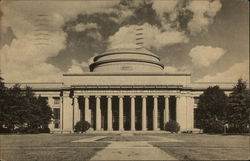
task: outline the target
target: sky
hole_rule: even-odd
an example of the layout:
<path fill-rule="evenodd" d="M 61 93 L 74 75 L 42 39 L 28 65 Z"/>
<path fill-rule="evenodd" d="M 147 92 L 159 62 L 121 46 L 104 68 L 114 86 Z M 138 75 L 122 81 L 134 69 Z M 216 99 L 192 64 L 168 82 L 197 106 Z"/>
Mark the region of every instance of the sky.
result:
<path fill-rule="evenodd" d="M 134 46 L 136 37 L 136 29 L 141 28 L 143 33 L 143 47 L 160 56 L 161 62 L 165 67 L 163 72 L 170 73 L 192 73 L 192 81 L 201 82 L 235 82 L 240 78 L 249 81 L 249 5 L 247 0 L 121 0 L 69 1 L 57 0 L 37 1 L 27 0 L 10 1 L 4 0 L 0 2 L 1 10 L 0 14 L 1 18 L 1 39 L 0 43 L 1 65 L 1 70 L 2 76 L 6 82 L 62 82 L 62 73 L 78 73 L 89 72 L 88 66 L 92 61 L 93 56 L 100 54 L 109 48 Z"/>

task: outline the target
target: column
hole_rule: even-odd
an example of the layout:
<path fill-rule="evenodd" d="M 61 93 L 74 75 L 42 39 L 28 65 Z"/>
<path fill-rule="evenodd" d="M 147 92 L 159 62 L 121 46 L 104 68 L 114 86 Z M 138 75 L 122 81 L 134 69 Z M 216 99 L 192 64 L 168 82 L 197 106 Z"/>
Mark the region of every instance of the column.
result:
<path fill-rule="evenodd" d="M 60 128 L 62 132 L 63 129 L 63 98 L 61 95 L 60 100 Z"/>
<path fill-rule="evenodd" d="M 158 128 L 158 96 L 153 96 L 154 100 L 153 116 L 153 130 L 157 130 Z"/>
<path fill-rule="evenodd" d="M 177 97 L 176 108 L 176 121 L 179 123 L 180 127 L 180 131 L 184 131 L 187 130 L 187 103 L 186 96 L 182 95 L 184 96 L 181 96 Z"/>
<path fill-rule="evenodd" d="M 73 132 L 73 107 L 72 98 L 70 98 L 68 93 L 65 92 L 63 95 L 63 106 L 62 104 L 63 108 L 63 131 L 66 132 Z"/>
<path fill-rule="evenodd" d="M 147 122 L 146 118 L 147 114 L 146 116 L 147 113 L 146 108 L 146 100 L 147 96 L 142 96 L 142 130 L 145 131 L 147 130 Z"/>
<path fill-rule="evenodd" d="M 119 131 L 123 131 L 124 130 L 123 125 L 123 97 L 125 96 L 119 96 Z"/>
<path fill-rule="evenodd" d="M 78 101 L 78 96 L 75 96 L 73 97 L 74 101 L 74 105 L 73 103 L 74 107 L 74 127 L 79 120 L 80 120 L 79 116 L 81 115 L 79 114 L 80 112 Z"/>
<path fill-rule="evenodd" d="M 137 96 L 130 96 L 131 100 L 131 131 L 135 131 L 135 97 Z"/>
<path fill-rule="evenodd" d="M 164 126 L 169 120 L 169 96 L 164 96 L 165 100 L 165 104 L 164 115 Z"/>
<path fill-rule="evenodd" d="M 191 97 L 191 129 L 195 128 L 194 127 L 194 97 Z"/>
<path fill-rule="evenodd" d="M 181 105 L 180 100 L 180 96 L 176 96 L 176 123 L 177 121 L 180 125 L 180 103 Z"/>
<path fill-rule="evenodd" d="M 96 98 L 96 129 L 97 131 L 101 130 L 101 116 L 100 101 L 100 97 L 102 96 L 95 96 Z"/>
<path fill-rule="evenodd" d="M 189 130 L 192 130 L 194 127 L 194 97 L 192 96 L 190 96 L 190 101 L 188 109 L 189 109 L 188 112 L 189 120 L 188 118 L 189 124 Z"/>
<path fill-rule="evenodd" d="M 107 103 L 108 101 L 107 113 L 108 127 L 107 127 L 109 131 L 112 131 L 113 130 L 112 123 L 112 96 L 107 96 L 108 100 Z"/>
<path fill-rule="evenodd" d="M 89 107 L 89 96 L 84 96 L 85 100 L 85 110 L 84 108 L 85 112 L 85 117 L 84 115 L 85 121 L 86 121 L 90 123 L 91 125 L 91 115 Z"/>

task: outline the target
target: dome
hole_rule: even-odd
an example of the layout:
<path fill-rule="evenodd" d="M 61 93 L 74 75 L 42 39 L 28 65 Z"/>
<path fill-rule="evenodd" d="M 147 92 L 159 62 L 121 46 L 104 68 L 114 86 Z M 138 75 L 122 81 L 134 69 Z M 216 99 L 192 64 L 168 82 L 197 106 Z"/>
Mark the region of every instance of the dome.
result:
<path fill-rule="evenodd" d="M 90 71 L 95 72 L 160 72 L 162 71 L 164 67 L 160 62 L 160 58 L 155 54 L 146 49 L 139 46 L 133 46 L 135 47 L 112 48 L 108 49 L 103 53 L 98 55 L 93 58 L 93 62 L 90 66 Z"/>

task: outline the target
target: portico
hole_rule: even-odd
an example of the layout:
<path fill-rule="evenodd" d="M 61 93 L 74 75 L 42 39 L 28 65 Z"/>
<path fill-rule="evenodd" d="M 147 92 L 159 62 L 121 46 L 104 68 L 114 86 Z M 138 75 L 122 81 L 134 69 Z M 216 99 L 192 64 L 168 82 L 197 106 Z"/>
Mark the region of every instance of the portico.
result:
<path fill-rule="evenodd" d="M 72 99 L 74 99 L 72 118 L 72 126 L 67 128 L 68 129 L 73 128 L 73 126 L 77 121 L 84 120 L 89 122 L 95 131 L 135 131 L 139 130 L 143 131 L 152 130 L 156 131 L 164 129 L 164 124 L 168 122 L 170 119 L 179 121 L 182 129 L 185 130 L 191 130 L 193 126 L 192 122 L 186 122 L 187 119 L 193 119 L 191 114 L 189 112 L 193 112 L 194 105 L 192 101 L 188 102 L 193 97 L 189 94 L 181 94 L 176 91 L 166 91 L 155 88 L 151 89 L 148 87 L 143 87 L 146 89 L 123 89 L 119 88 L 115 90 L 107 89 L 87 89 L 75 86 Z M 65 128 L 70 125 L 67 121 L 64 126 Z M 66 113 L 69 114 L 70 111 Z"/>

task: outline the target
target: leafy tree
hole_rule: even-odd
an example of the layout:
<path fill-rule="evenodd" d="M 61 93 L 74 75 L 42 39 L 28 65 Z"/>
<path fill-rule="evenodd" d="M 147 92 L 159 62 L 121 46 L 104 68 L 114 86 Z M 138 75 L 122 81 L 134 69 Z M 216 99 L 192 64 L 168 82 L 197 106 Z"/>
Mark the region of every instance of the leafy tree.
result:
<path fill-rule="evenodd" d="M 220 86 L 213 86 L 215 87 L 211 87 L 207 88 L 201 96 L 198 104 L 197 115 L 197 121 L 200 126 L 200 128 L 204 130 L 204 132 L 221 132 L 220 130 L 221 126 L 219 125 L 223 125 L 227 122 L 226 117 L 226 109 L 228 106 L 228 98 L 224 92 L 218 87 Z M 218 128 L 220 129 L 216 129 L 216 127 Z"/>
<path fill-rule="evenodd" d="M 46 129 L 51 119 L 52 115 L 52 111 L 47 102 L 44 98 L 40 97 L 35 97 L 35 96 L 30 87 L 28 87 L 24 90 L 21 89 L 19 85 L 16 85 L 11 88 L 7 88 L 2 85 L 4 84 L 0 84 L 0 90 L 5 92 L 1 92 L 0 96 L 0 123 L 1 127 L 5 127 L 11 131 L 15 131 L 13 130 L 17 128 L 17 131 L 24 132 L 28 130 L 32 131 L 31 129 L 38 132 L 40 128 Z"/>
<path fill-rule="evenodd" d="M 5 101 L 7 97 L 7 87 L 6 89 L 5 85 L 3 81 L 3 79 L 4 78 L 0 77 L 0 128 L 2 128 L 5 122 L 4 120 L 5 120 L 7 116 L 5 114 L 6 108 L 7 110 L 6 105 L 6 101 Z"/>
<path fill-rule="evenodd" d="M 5 94 L 3 98 L 3 105 L 1 108 L 1 112 L 3 116 L 2 120 L 2 124 L 10 130 L 13 131 L 15 127 L 21 125 L 23 121 L 22 115 L 25 114 L 24 108 L 24 104 L 22 98 L 21 90 L 19 86 L 17 85 L 16 85 L 11 88 L 7 89 Z"/>
<path fill-rule="evenodd" d="M 250 109 L 250 95 L 249 90 L 247 90 L 246 82 L 245 82 L 241 79 L 240 78 L 235 86 L 234 85 L 233 92 L 230 94 L 229 99 L 229 106 L 227 111 L 228 117 L 229 127 L 231 128 L 232 132 L 247 132 L 247 126 L 249 125 Z"/>

